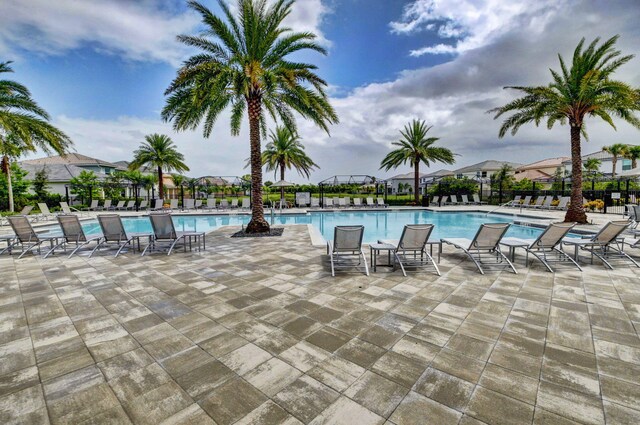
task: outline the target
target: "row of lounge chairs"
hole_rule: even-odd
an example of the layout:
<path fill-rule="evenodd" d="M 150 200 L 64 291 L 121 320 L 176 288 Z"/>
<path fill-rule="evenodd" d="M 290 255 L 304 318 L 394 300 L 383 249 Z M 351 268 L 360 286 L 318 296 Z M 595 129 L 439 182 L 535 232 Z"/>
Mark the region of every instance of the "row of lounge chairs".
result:
<path fill-rule="evenodd" d="M 94 245 L 89 255 L 90 258 L 100 247 L 115 246 L 116 251 L 115 258 L 127 247 L 135 251 L 136 245 L 142 256 L 149 250 L 157 250 L 164 245 L 168 246 L 167 255 L 171 254 L 178 243 L 182 243 L 186 252 L 187 245 L 191 248 L 195 242 L 197 249 L 205 249 L 205 232 L 188 231 L 184 232 L 176 231 L 170 214 L 163 213 L 159 214 L 154 213 L 149 216 L 153 232 L 126 232 L 120 216 L 116 214 L 99 214 L 97 218 L 102 233 L 94 235 L 86 234 L 77 215 L 57 215 L 57 220 L 62 233 L 49 232 L 45 233 L 37 233 L 26 216 L 18 215 L 7 217 L 15 235 L 1 235 L 0 240 L 6 241 L 7 245 L 4 249 L 0 250 L 0 254 L 7 252 L 11 254 L 15 249 L 20 248 L 19 258 L 30 252 L 41 253 L 42 246 L 48 243 L 50 248 L 44 253 L 44 259 L 58 250 L 73 247 L 69 258 L 82 249 Z M 141 240 L 147 240 L 147 246 L 141 251 Z"/>
<path fill-rule="evenodd" d="M 483 205 L 487 202 L 481 201 L 478 194 L 473 194 L 472 197 L 473 200 L 469 200 L 468 195 L 465 194 L 461 196 L 459 201 L 457 195 L 446 195 L 441 197 L 439 196 L 434 196 L 429 205 L 439 206 L 440 205 Z"/>
<path fill-rule="evenodd" d="M 523 198 L 519 195 L 513 197 L 515 198 L 504 206 L 519 208 L 545 209 L 554 210 L 566 210 L 570 201 L 570 196 L 565 196 L 558 198 L 558 204 L 552 205 L 554 201 L 554 196 L 538 196 L 532 203 L 532 196 L 528 195 Z"/>
<path fill-rule="evenodd" d="M 522 248 L 526 251 L 525 266 L 529 265 L 530 255 L 541 262 L 549 272 L 554 272 L 552 264 L 565 264 L 583 271 L 578 263 L 580 250 L 590 254 L 591 264 L 596 256 L 608 269 L 613 269 L 612 260 L 625 260 L 640 268 L 640 264 L 624 251 L 625 246 L 632 248 L 640 248 L 640 231 L 629 229 L 633 223 L 627 220 L 608 221 L 596 234 L 580 238 L 567 236 L 576 223 L 550 223 L 536 239 L 525 239 L 504 237 L 511 223 L 489 223 L 481 225 L 473 239 L 463 238 L 443 238 L 439 241 L 428 241 L 434 226 L 430 224 L 419 224 L 405 225 L 399 241 L 379 240 L 376 249 L 384 248 L 393 255 L 393 268 L 398 264 L 406 277 L 405 267 L 432 267 L 437 275 L 441 275 L 437 265 L 425 248 L 429 244 L 448 244 L 462 251 L 475 265 L 480 273 L 484 274 L 486 269 L 497 267 L 509 269 L 518 274 L 513 262 L 515 248 Z M 327 242 L 327 253 L 330 259 L 332 276 L 335 276 L 335 270 L 340 268 L 363 267 L 366 274 L 370 275 L 365 255 L 362 248 L 363 244 L 364 226 L 336 226 L 334 230 L 334 240 Z M 574 249 L 573 256 L 563 250 L 564 245 Z M 507 247 L 509 256 L 504 254 L 501 247 Z"/>
<path fill-rule="evenodd" d="M 326 208 L 347 208 L 352 207 L 356 208 L 363 207 L 374 208 L 387 207 L 387 205 L 382 197 L 375 198 L 371 197 L 361 198 L 357 197 L 352 199 L 349 197 L 323 197 L 323 206 Z M 310 200 L 310 208 L 320 208 L 320 198 L 312 197 Z"/>

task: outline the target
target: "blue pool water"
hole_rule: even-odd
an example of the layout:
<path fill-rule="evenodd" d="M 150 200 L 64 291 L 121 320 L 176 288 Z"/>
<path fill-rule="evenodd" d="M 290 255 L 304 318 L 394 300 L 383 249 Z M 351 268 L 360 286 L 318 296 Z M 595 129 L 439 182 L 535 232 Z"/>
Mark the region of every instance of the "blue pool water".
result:
<path fill-rule="evenodd" d="M 481 223 L 502 222 L 513 222 L 510 216 L 490 215 L 479 213 L 457 213 L 437 212 L 421 210 L 417 211 L 362 211 L 315 213 L 292 215 L 275 216 L 274 224 L 312 224 L 317 228 L 326 240 L 332 239 L 335 225 L 344 225 L 361 224 L 365 226 L 364 242 L 373 243 L 380 239 L 398 239 L 405 224 L 433 223 L 435 227 L 430 239 L 434 240 L 445 237 L 460 237 L 473 238 Z M 247 215 L 202 215 L 200 216 L 174 216 L 173 219 L 177 230 L 190 230 L 207 231 L 216 229 L 222 226 L 247 224 L 251 218 Z M 127 232 L 151 232 L 150 220 L 146 217 L 122 218 Z M 512 225 L 506 236 L 522 238 L 536 238 L 542 231 L 537 228 L 516 225 Z M 87 234 L 101 233 L 97 221 L 88 221 L 82 224 Z M 271 218 L 267 215 L 267 221 Z"/>

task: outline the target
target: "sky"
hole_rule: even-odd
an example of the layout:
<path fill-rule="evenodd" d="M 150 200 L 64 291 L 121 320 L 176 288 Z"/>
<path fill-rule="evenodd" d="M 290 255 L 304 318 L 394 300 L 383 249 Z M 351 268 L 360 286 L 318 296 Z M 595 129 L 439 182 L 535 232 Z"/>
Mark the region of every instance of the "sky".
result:
<path fill-rule="evenodd" d="M 558 54 L 569 59 L 581 38 L 621 36 L 617 46 L 625 54 L 640 54 L 640 2 L 636 0 L 362 0 L 297 0 L 286 22 L 294 31 L 313 31 L 329 54 L 325 56 L 310 51 L 303 59 L 318 66 L 320 76 L 327 81 L 330 100 L 341 120 L 326 133 L 309 121 L 298 119 L 299 134 L 308 154 L 321 167 L 310 175 L 313 184 L 333 175 L 366 174 L 382 178 L 411 171 L 409 164 L 386 173 L 378 168 L 405 125 L 414 119 L 424 120 L 431 126 L 430 135 L 441 139 L 437 143 L 457 153 L 455 166 L 433 164 L 421 172 L 458 168 L 489 159 L 528 163 L 550 157 L 569 156 L 569 128 L 527 125 L 516 134 L 498 139 L 499 122 L 485 111 L 506 103 L 517 94 L 502 87 L 517 85 L 544 85 L 551 81 L 549 69 L 558 69 Z M 36 101 L 52 116 L 52 122 L 71 137 L 76 152 L 109 161 L 128 160 L 147 134 L 160 133 L 169 135 L 183 154 L 191 177 L 210 175 L 232 176 L 249 173 L 244 167 L 249 151 L 248 126 L 245 122 L 238 137 L 230 136 L 229 113 L 221 115 L 210 138 L 204 139 L 201 130 L 177 132 L 159 117 L 165 101 L 164 93 L 183 61 L 196 52 L 176 41 L 179 34 L 198 34 L 202 27 L 198 17 L 180 0 L 98 0 L 90 2 L 71 0 L 1 0 L 0 5 L 0 61 L 13 61 L 14 73 L 1 76 L 27 85 Z M 590 138 L 582 146 L 585 154 L 614 143 L 640 144 L 640 131 L 617 119 L 617 130 L 592 118 L 586 122 Z M 640 88 L 640 56 L 618 70 L 616 78 Z M 202 0 L 215 14 L 220 12 L 215 0 Z M 307 180 L 290 171 L 286 179 L 300 183 Z M 274 180 L 273 173 L 265 173 L 264 180 Z"/>

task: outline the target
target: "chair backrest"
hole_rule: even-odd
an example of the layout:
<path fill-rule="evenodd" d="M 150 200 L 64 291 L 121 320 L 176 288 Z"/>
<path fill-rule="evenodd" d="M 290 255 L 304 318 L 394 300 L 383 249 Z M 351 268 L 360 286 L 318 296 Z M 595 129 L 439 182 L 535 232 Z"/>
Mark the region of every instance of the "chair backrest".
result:
<path fill-rule="evenodd" d="M 570 197 L 561 197 L 557 206 L 557 208 L 565 208 L 569 202 L 570 201 Z"/>
<path fill-rule="evenodd" d="M 333 205 L 334 205 L 338 206 L 342 204 L 340 204 L 340 199 L 342 199 L 338 197 L 334 197 L 332 201 L 333 201 Z"/>
<path fill-rule="evenodd" d="M 353 201 L 353 205 L 355 206 L 359 206 L 363 205 L 361 203 L 361 198 L 354 198 Z"/>
<path fill-rule="evenodd" d="M 49 215 L 51 214 L 49 209 L 46 203 L 37 203 L 38 207 L 40 210 L 42 214 Z"/>
<path fill-rule="evenodd" d="M 195 200 L 194 208 L 198 208 L 202 207 L 203 201 L 200 199 L 196 199 L 198 200 Z"/>
<path fill-rule="evenodd" d="M 480 203 L 480 199 L 478 194 L 473 194 L 473 196 L 474 202 L 479 203 Z M 518 200 L 520 199 L 518 196 Z"/>
<path fill-rule="evenodd" d="M 29 215 L 32 210 L 34 207 L 31 205 L 28 205 L 24 206 L 20 213 L 20 215 Z"/>
<path fill-rule="evenodd" d="M 117 209 L 120 209 L 124 207 L 125 203 L 125 201 L 121 200 L 120 202 L 119 200 L 116 206 Z"/>
<path fill-rule="evenodd" d="M 346 206 L 350 206 L 351 205 L 351 201 L 350 197 L 344 197 L 345 204 Z"/>
<path fill-rule="evenodd" d="M 207 198 L 207 207 L 210 208 L 215 208 L 216 206 L 216 198 Z"/>
<path fill-rule="evenodd" d="M 367 197 L 366 200 L 367 205 L 372 206 L 374 205 L 374 201 L 372 197 Z"/>
<path fill-rule="evenodd" d="M 544 202 L 546 198 L 547 197 L 539 196 L 539 198 L 538 196 L 534 202 L 534 206 L 541 206 Z"/>
<path fill-rule="evenodd" d="M 593 236 L 592 241 L 600 244 L 607 245 L 615 241 L 615 239 L 630 225 L 629 221 L 625 220 L 616 220 L 606 223 L 602 228 L 597 234 Z"/>
<path fill-rule="evenodd" d="M 640 205 L 635 205 L 633 206 L 635 217 L 636 215 L 636 221 L 639 221 L 640 219 Z"/>
<path fill-rule="evenodd" d="M 458 203 L 457 196 L 458 195 L 450 195 L 451 201 L 453 203 Z"/>
<path fill-rule="evenodd" d="M 325 197 L 324 200 L 324 206 L 333 206 L 333 199 L 331 198 Z"/>
<path fill-rule="evenodd" d="M 432 203 L 438 204 L 440 197 L 438 196 L 434 196 L 432 200 Z"/>
<path fill-rule="evenodd" d="M 377 197 L 377 203 L 380 207 L 380 205 L 385 205 L 384 199 L 379 197 L 378 199 Z"/>
<path fill-rule="evenodd" d="M 120 216 L 116 214 L 101 214 L 97 216 L 104 237 L 107 242 L 119 242 L 127 239 L 127 235 L 121 220 Z"/>
<path fill-rule="evenodd" d="M 248 198 L 243 198 L 242 201 L 242 208 L 250 208 L 250 199 Z"/>
<path fill-rule="evenodd" d="M 234 207 L 238 207 L 238 200 L 237 198 L 233 198 L 231 202 L 231 206 Z"/>
<path fill-rule="evenodd" d="M 143 209 L 147 207 L 148 203 L 148 201 L 147 200 L 143 200 L 140 202 L 139 209 Z"/>
<path fill-rule="evenodd" d="M 103 208 L 105 209 L 109 209 L 111 206 L 112 200 L 108 199 L 104 201 L 104 203 Z"/>
<path fill-rule="evenodd" d="M 526 195 L 522 203 L 522 205 L 526 206 L 530 204 L 532 196 L 530 195 Z"/>
<path fill-rule="evenodd" d="M 532 244 L 531 247 L 536 248 L 553 248 L 559 244 L 566 235 L 577 223 L 551 223 L 551 224 L 544 229 L 544 230 Z"/>
<path fill-rule="evenodd" d="M 154 209 L 162 209 L 163 205 L 163 199 L 155 199 L 154 205 Z"/>
<path fill-rule="evenodd" d="M 313 197 L 310 198 L 310 203 L 311 207 L 319 207 L 319 198 Z"/>
<path fill-rule="evenodd" d="M 344 198 L 338 198 L 338 205 L 340 206 L 344 206 L 342 207 L 346 206 L 346 202 Z"/>
<path fill-rule="evenodd" d="M 441 204 L 446 204 L 447 202 L 448 197 L 449 196 L 446 195 L 442 196 L 441 200 Z"/>
<path fill-rule="evenodd" d="M 98 207 L 99 201 L 100 200 L 92 200 L 89 208 L 92 209 L 96 209 Z"/>
<path fill-rule="evenodd" d="M 170 208 L 173 209 L 178 209 L 178 199 L 171 199 L 170 202 Z"/>
<path fill-rule="evenodd" d="M 227 208 L 229 205 L 228 200 L 224 199 L 223 198 L 220 202 L 220 206 L 223 208 Z"/>
<path fill-rule="evenodd" d="M 58 215 L 57 218 L 59 224 L 62 230 L 64 236 L 67 242 L 85 242 L 87 239 L 80 222 L 77 216 L 72 214 L 66 214 L 62 215 Z"/>
<path fill-rule="evenodd" d="M 184 205 L 183 205 L 185 209 L 194 209 L 194 200 L 192 199 L 185 199 L 184 201 Z"/>
<path fill-rule="evenodd" d="M 61 209 L 62 210 L 64 214 L 72 214 L 72 212 L 67 202 L 62 201 L 60 202 L 59 202 Z"/>
<path fill-rule="evenodd" d="M 553 202 L 554 198 L 553 196 L 548 196 L 545 200 L 543 204 L 543 206 L 548 207 L 550 207 L 552 202 Z"/>
<path fill-rule="evenodd" d="M 462 194 L 464 195 L 461 195 L 462 202 L 465 203 L 469 203 L 469 200 L 467 195 L 466 194 Z"/>
<path fill-rule="evenodd" d="M 633 204 L 626 204 L 625 207 L 627 214 L 628 212 L 629 217 L 632 221 L 636 221 L 637 219 L 636 213 Z"/>
<path fill-rule="evenodd" d="M 347 252 L 360 251 L 362 246 L 362 242 L 364 230 L 364 226 L 360 225 L 354 226 L 336 226 L 334 230 L 333 252 Z"/>
<path fill-rule="evenodd" d="M 35 242 L 39 240 L 37 235 L 26 216 L 19 215 L 13 216 L 6 217 L 15 234 L 18 239 L 21 243 L 26 243 Z"/>
<path fill-rule="evenodd" d="M 129 209 L 134 208 L 135 206 L 135 200 L 131 200 L 127 202 L 126 208 Z"/>
<path fill-rule="evenodd" d="M 150 215 L 151 222 L 154 232 L 155 238 L 159 240 L 175 240 L 177 236 L 173 222 L 170 214 L 162 213 L 164 214 L 154 214 Z"/>
<path fill-rule="evenodd" d="M 513 204 L 518 203 L 521 199 L 521 195 L 516 195 L 512 201 L 511 201 Z"/>
<path fill-rule="evenodd" d="M 415 224 L 411 225 L 405 225 L 400 239 L 398 245 L 398 250 L 417 251 L 421 251 L 423 250 L 434 227 L 434 224 Z"/>
<path fill-rule="evenodd" d="M 510 226 L 510 223 L 492 223 L 488 224 L 486 223 L 481 225 L 471 244 L 471 249 L 494 249 L 499 245 L 500 241 Z"/>

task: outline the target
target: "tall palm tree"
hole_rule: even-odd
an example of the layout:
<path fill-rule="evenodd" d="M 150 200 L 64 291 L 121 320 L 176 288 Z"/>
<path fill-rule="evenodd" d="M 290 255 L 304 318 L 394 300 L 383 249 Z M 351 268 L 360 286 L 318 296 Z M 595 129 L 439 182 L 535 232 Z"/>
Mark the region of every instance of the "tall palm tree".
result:
<path fill-rule="evenodd" d="M 416 204 L 419 203 L 419 169 L 420 163 L 424 163 L 428 167 L 431 163 L 440 162 L 447 164 L 451 164 L 455 163 L 454 154 L 447 148 L 432 146 L 440 139 L 436 137 L 427 137 L 427 133 L 432 127 L 426 125 L 426 121 L 414 120 L 400 131 L 402 137 L 399 141 L 391 142 L 393 146 L 399 147 L 387 154 L 381 163 L 381 167 L 388 171 L 392 168 L 396 168 L 403 164 L 410 163 L 414 169 L 414 199 Z"/>
<path fill-rule="evenodd" d="M 498 136 L 503 137 L 509 130 L 513 136 L 523 124 L 534 122 L 537 126 L 544 118 L 549 129 L 556 123 L 570 124 L 572 170 L 571 202 L 565 217 L 566 221 L 586 223 L 587 219 L 582 203 L 582 176 L 581 135 L 587 136 L 585 126 L 585 117 L 599 117 L 616 129 L 612 115 L 620 118 L 640 129 L 640 121 L 635 113 L 640 107 L 640 91 L 623 82 L 611 79 L 612 74 L 621 66 L 632 59 L 632 55 L 622 56 L 620 51 L 613 48 L 619 36 L 615 36 L 598 46 L 600 39 L 596 38 L 584 51 L 584 37 L 579 43 L 574 52 L 571 67 L 567 68 L 564 59 L 559 55 L 561 73 L 551 70 L 553 82 L 546 86 L 529 87 L 515 86 L 505 87 L 518 90 L 526 95 L 502 106 L 488 112 L 496 112 L 494 120 L 507 113 L 513 113 L 502 124 Z"/>
<path fill-rule="evenodd" d="M 326 50 L 315 42 L 316 35 L 308 32 L 296 33 L 283 26 L 283 21 L 291 12 L 293 0 L 274 0 L 267 5 L 266 0 L 237 0 L 238 16 L 233 16 L 225 0 L 217 0 L 225 19 L 214 14 L 204 6 L 193 0 L 188 5 L 201 15 L 206 31 L 204 36 L 178 36 L 179 41 L 203 51 L 187 60 L 166 92 L 169 96 L 162 112 L 163 120 L 172 122 L 176 130 L 195 129 L 202 121 L 204 137 L 209 137 L 216 120 L 224 109 L 231 107 L 231 133 L 238 136 L 245 111 L 248 115 L 252 185 L 252 218 L 245 231 L 251 233 L 267 232 L 270 228 L 264 217 L 262 197 L 262 175 L 261 136 L 266 138 L 266 114 L 275 120 L 279 120 L 295 134 L 296 130 L 294 112 L 315 122 L 319 127 L 328 132 L 328 125 L 338 122 L 338 117 L 329 102 L 324 89 L 327 84 L 315 72 L 316 66 L 286 59 L 293 53 L 310 50 L 325 54 Z"/>
<path fill-rule="evenodd" d="M 129 165 L 129 169 L 134 170 L 144 166 L 156 167 L 157 171 L 159 191 L 159 198 L 164 199 L 163 175 L 163 171 L 169 172 L 174 171 L 180 172 L 189 171 L 189 167 L 184 163 L 184 155 L 178 152 L 174 143 L 168 136 L 156 133 L 145 136 L 145 140 L 138 149 L 134 151 L 134 159 Z"/>
<path fill-rule="evenodd" d="M 631 161 L 631 168 L 633 169 L 637 168 L 637 162 L 639 158 L 640 160 L 640 146 L 638 145 L 627 145 L 627 149 L 626 151 L 625 158 L 630 159 Z"/>
<path fill-rule="evenodd" d="M 589 177 L 590 177 L 593 182 L 598 176 L 601 163 L 600 159 L 594 158 L 588 158 L 584 163 L 584 169 Z"/>
<path fill-rule="evenodd" d="M 7 176 L 9 197 L 9 211 L 14 212 L 13 196 L 11 183 L 10 164 L 11 160 L 18 157 L 27 152 L 34 152 L 39 148 L 47 153 L 54 151 L 61 155 L 71 148 L 72 142 L 66 134 L 49 123 L 50 118 L 46 111 L 38 106 L 27 88 L 22 84 L 9 80 L 0 80 L 0 152 L 2 164 L 2 172 Z M 14 72 L 10 66 L 11 62 L 2 62 L 0 66 L 0 74 Z"/>
<path fill-rule="evenodd" d="M 612 177 L 615 178 L 616 176 L 616 169 L 618 157 L 622 157 L 626 156 L 627 152 L 627 145 L 618 143 L 612 145 L 603 147 L 602 149 L 603 151 L 612 155 Z"/>
<path fill-rule="evenodd" d="M 306 153 L 298 135 L 292 133 L 287 127 L 281 126 L 277 126 L 275 132 L 271 131 L 269 137 L 271 141 L 267 144 L 262 156 L 262 162 L 266 167 L 267 171 L 274 171 L 274 178 L 277 178 L 278 171 L 280 171 L 280 180 L 285 180 L 285 169 L 295 168 L 300 175 L 309 178 L 312 170 L 319 167 Z M 284 198 L 284 187 L 281 187 L 281 199 Z M 250 163 L 250 159 L 246 161 Z"/>

